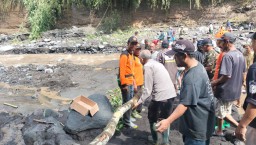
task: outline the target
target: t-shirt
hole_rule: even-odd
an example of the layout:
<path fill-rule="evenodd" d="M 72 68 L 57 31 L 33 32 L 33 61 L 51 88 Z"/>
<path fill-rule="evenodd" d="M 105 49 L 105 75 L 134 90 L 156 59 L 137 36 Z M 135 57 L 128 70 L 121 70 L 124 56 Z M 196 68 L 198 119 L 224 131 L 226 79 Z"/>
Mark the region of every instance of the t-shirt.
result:
<path fill-rule="evenodd" d="M 222 60 L 222 59 L 225 54 L 225 52 L 221 52 L 218 57 L 217 62 L 216 60 L 216 65 L 214 75 L 213 80 L 217 80 L 218 78 L 220 67 Z"/>
<path fill-rule="evenodd" d="M 223 101 L 234 101 L 240 98 L 241 93 L 241 89 L 243 80 L 243 72 L 245 72 L 245 60 L 242 53 L 241 52 L 237 50 L 233 50 L 228 52 L 224 55 L 222 60 L 218 78 L 219 78 L 223 75 L 226 75 L 230 77 L 225 83 L 221 84 L 216 87 L 216 97 L 222 100 Z"/>
<path fill-rule="evenodd" d="M 246 63 L 246 69 L 247 71 L 252 64 L 253 62 L 254 53 L 253 52 L 249 52 L 248 54 L 248 52 L 244 52 L 244 55 Z"/>
<path fill-rule="evenodd" d="M 166 52 L 170 50 L 166 49 L 163 49 L 165 50 L 160 51 L 157 56 L 157 61 L 163 64 L 168 72 L 173 84 L 176 84 L 176 77 L 177 71 L 177 67 L 174 57 L 174 55 L 166 55 Z"/>
<path fill-rule="evenodd" d="M 247 95 L 246 100 L 244 104 L 244 108 L 245 110 L 249 102 L 250 103 L 254 105 L 256 105 L 256 63 L 255 63 L 253 64 L 249 67 L 249 69 L 247 74 L 246 83 L 246 87 Z M 256 118 L 248 125 L 254 128 L 256 128 Z"/>
<path fill-rule="evenodd" d="M 203 64 L 204 61 L 204 57 L 203 53 L 202 53 L 199 51 L 195 51 L 195 59 L 202 64 Z"/>
<path fill-rule="evenodd" d="M 186 111 L 180 119 L 180 131 L 183 135 L 194 139 L 207 140 L 211 137 L 214 130 L 215 116 L 214 114 L 215 110 L 215 106 L 216 100 L 213 94 L 211 86 L 210 81 L 204 68 L 202 64 L 198 63 L 198 65 L 194 67 L 189 69 L 184 75 L 180 92 L 180 103 L 188 107 Z"/>
<path fill-rule="evenodd" d="M 211 67 L 211 71 L 207 71 L 208 76 L 211 80 L 212 79 L 214 75 L 216 62 L 217 56 L 218 55 L 216 51 L 212 49 L 211 51 L 210 49 L 209 53 L 208 51 L 205 57 L 204 64 L 203 62 L 204 67 Z"/>
<path fill-rule="evenodd" d="M 137 86 L 142 86 L 144 82 L 143 69 L 143 65 L 141 63 L 139 58 L 137 57 L 135 57 L 135 67 L 134 71 L 135 81 Z"/>

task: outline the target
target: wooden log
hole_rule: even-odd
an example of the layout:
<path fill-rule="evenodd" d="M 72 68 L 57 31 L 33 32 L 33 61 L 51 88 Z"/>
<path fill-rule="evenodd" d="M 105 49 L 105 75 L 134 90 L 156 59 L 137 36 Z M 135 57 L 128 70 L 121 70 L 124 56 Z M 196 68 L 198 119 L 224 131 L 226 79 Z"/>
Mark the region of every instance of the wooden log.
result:
<path fill-rule="evenodd" d="M 55 124 L 52 122 L 47 122 L 42 120 L 34 119 L 32 120 L 39 123 L 48 124 Z"/>
<path fill-rule="evenodd" d="M 4 103 L 4 105 L 13 107 L 14 108 L 18 108 L 18 106 L 12 104 L 6 103 Z"/>
<path fill-rule="evenodd" d="M 89 145 L 106 145 L 108 141 L 109 141 L 114 134 L 116 129 L 116 127 L 120 119 L 126 111 L 132 108 L 134 104 L 134 102 L 137 102 L 139 97 L 138 96 L 134 96 L 131 100 L 119 107 L 113 115 L 113 117 L 112 118 L 104 129 L 102 133 L 95 138 Z"/>

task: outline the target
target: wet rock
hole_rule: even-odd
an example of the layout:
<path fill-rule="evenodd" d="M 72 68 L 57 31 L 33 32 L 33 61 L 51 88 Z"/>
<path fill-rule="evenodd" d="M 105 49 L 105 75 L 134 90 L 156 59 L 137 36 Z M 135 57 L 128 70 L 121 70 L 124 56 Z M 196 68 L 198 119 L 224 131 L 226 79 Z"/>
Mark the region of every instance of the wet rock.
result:
<path fill-rule="evenodd" d="M 50 39 L 44 39 L 43 42 L 50 42 L 52 40 Z"/>
<path fill-rule="evenodd" d="M 23 33 L 25 34 L 20 34 L 16 36 L 17 39 L 21 41 L 27 40 L 28 39 L 30 34 L 28 33 Z"/>
<path fill-rule="evenodd" d="M 39 71 L 44 71 L 45 70 L 45 66 L 44 65 L 41 65 L 37 66 L 36 70 Z"/>
<path fill-rule="evenodd" d="M 84 116 L 73 110 L 70 111 L 67 121 L 66 121 L 64 130 L 69 133 L 72 134 L 77 134 L 77 133 L 91 129 L 100 129 L 104 128 L 112 117 L 113 114 L 112 107 L 107 97 L 103 95 L 97 94 L 95 94 L 88 97 L 89 98 L 97 103 L 99 107 L 99 111 L 92 117 L 89 115 Z"/>
<path fill-rule="evenodd" d="M 50 117 L 52 117 L 56 119 L 63 116 L 62 114 L 58 112 L 51 109 L 45 109 L 43 115 L 45 118 Z"/>
<path fill-rule="evenodd" d="M 25 126 L 28 128 L 24 128 L 23 137 L 26 144 L 26 145 L 45 144 L 50 144 L 55 145 L 53 144 L 72 145 L 78 145 L 71 137 L 66 134 L 62 128 L 62 127 L 58 121 L 52 117 L 47 117 L 49 118 L 43 119 L 40 120 L 44 121 L 48 123 L 39 123 L 34 121 L 30 126 Z"/>
<path fill-rule="evenodd" d="M 44 70 L 45 73 L 49 73 L 49 74 L 53 73 L 53 69 L 49 68 L 48 68 Z"/>

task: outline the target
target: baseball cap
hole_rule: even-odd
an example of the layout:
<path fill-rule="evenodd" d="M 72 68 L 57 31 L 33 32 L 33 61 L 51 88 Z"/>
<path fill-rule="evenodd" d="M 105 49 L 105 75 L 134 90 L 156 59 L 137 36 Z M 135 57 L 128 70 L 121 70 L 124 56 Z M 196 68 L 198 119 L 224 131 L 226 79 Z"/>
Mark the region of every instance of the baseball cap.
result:
<path fill-rule="evenodd" d="M 178 40 L 173 46 L 172 50 L 166 52 L 167 55 L 174 55 L 176 53 L 190 53 L 190 54 L 195 52 L 196 51 L 195 47 L 192 42 L 191 42 L 188 40 Z"/>
<path fill-rule="evenodd" d="M 212 40 L 210 39 L 203 39 L 202 42 L 202 46 L 208 45 L 213 46 Z"/>
<path fill-rule="evenodd" d="M 162 43 L 162 48 L 168 48 L 169 46 L 169 42 L 166 40 L 165 39 Z"/>
<path fill-rule="evenodd" d="M 218 40 L 225 41 L 223 40 L 228 41 L 230 42 L 233 43 L 236 41 L 236 36 L 233 34 L 229 32 L 227 32 L 223 34 L 221 38 L 217 39 Z"/>
<path fill-rule="evenodd" d="M 141 45 L 139 43 L 136 45 L 136 49 L 142 49 Z"/>
<path fill-rule="evenodd" d="M 136 37 L 135 36 L 131 36 L 128 40 L 128 43 L 138 43 L 138 41 Z"/>

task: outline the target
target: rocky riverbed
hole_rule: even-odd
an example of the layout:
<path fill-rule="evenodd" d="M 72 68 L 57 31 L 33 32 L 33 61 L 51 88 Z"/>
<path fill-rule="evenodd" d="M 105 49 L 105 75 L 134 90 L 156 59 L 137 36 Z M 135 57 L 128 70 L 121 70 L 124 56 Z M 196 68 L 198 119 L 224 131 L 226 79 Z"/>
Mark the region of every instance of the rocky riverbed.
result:
<path fill-rule="evenodd" d="M 74 135 L 67 134 L 63 129 L 64 124 L 67 119 L 69 105 L 72 99 L 80 95 L 89 96 L 96 93 L 105 95 L 108 90 L 113 89 L 117 87 L 116 74 L 118 65 L 119 53 L 125 46 L 127 40 L 132 33 L 121 32 L 117 35 L 103 34 L 99 32 L 95 33 L 95 30 L 73 27 L 74 28 L 63 30 L 54 30 L 47 32 L 38 40 L 29 41 L 29 34 L 3 35 L 0 36 L 0 97 L 0 144 L 8 145 L 21 144 L 65 144 L 69 145 L 74 144 L 79 144 L 86 145 L 96 137 L 103 129 L 90 130 Z M 150 144 L 146 138 L 150 134 L 149 125 L 146 119 L 138 119 L 135 123 L 139 125 L 139 129 L 135 130 L 131 129 L 124 129 L 120 132 L 116 133 L 109 143 L 110 145 L 125 144 L 136 144 L 145 145 Z M 199 38 L 213 37 L 206 33 L 207 27 L 205 26 L 194 28 L 189 28 L 182 37 L 190 39 L 194 36 Z M 151 40 L 156 37 L 159 30 L 168 30 L 167 26 L 163 27 L 151 28 L 144 28 L 139 30 L 140 34 L 139 38 L 141 42 L 145 37 Z M 177 130 L 178 121 L 172 128 L 170 139 L 173 144 L 177 145 L 182 144 L 182 136 Z M 224 138 L 213 137 L 211 143 L 214 145 L 220 144 L 227 145 L 235 143 L 231 135 Z M 241 47 L 241 43 L 245 38 L 248 31 L 238 31 L 234 33 L 238 36 L 237 46 Z M 143 118 L 147 118 L 147 110 L 145 105 L 146 111 L 142 113 Z M 239 121 L 239 116 L 235 108 L 234 113 Z M 5 102 L 14 105 L 15 107 L 4 105 Z M 50 116 L 44 115 L 51 110 Z M 39 120 L 44 122 L 39 122 L 34 120 Z"/>

